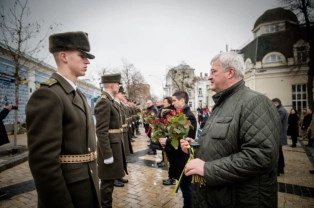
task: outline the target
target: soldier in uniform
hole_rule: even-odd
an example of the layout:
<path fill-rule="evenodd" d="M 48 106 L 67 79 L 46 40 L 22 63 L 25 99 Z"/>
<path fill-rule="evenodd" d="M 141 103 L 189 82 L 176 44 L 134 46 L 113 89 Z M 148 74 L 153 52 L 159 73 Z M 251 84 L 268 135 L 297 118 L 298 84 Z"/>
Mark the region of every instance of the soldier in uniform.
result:
<path fill-rule="evenodd" d="M 83 32 L 69 32 L 51 35 L 49 38 L 49 50 L 54 56 L 58 69 L 50 78 L 41 83 L 41 87 L 33 93 L 26 107 L 26 117 L 29 155 L 29 166 L 35 182 L 36 189 L 38 193 L 38 207 L 100 207 L 98 177 L 96 159 L 97 155 L 96 150 L 96 146 L 95 129 L 90 109 L 85 97 L 79 90 L 76 84 L 78 76 L 84 76 L 87 69 L 87 65 L 90 63 L 88 59 L 94 59 L 93 55 L 89 53 L 90 47 L 87 34 Z"/>
<path fill-rule="evenodd" d="M 101 77 L 102 82 L 104 87 L 104 91 L 100 98 L 99 98 L 95 107 L 96 127 L 96 132 L 98 140 L 98 144 L 97 148 L 98 152 L 98 173 L 101 180 L 100 190 L 101 202 L 101 207 L 112 207 L 112 195 L 114 187 L 114 180 L 122 178 L 127 172 L 123 143 L 123 134 L 121 115 L 119 108 L 114 100 L 115 95 L 119 92 L 119 85 L 121 78 L 121 74 L 109 74 Z"/>

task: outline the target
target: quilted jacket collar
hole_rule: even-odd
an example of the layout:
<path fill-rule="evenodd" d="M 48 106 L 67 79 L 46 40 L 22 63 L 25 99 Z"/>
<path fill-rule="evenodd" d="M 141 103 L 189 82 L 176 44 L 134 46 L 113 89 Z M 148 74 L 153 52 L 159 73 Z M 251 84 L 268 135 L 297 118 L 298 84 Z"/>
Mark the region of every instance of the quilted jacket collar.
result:
<path fill-rule="evenodd" d="M 245 82 L 242 80 L 241 80 L 232 86 L 216 94 L 212 97 L 215 103 L 215 105 L 213 109 L 218 106 L 228 97 L 232 94 L 237 91 L 241 88 L 245 86 Z"/>

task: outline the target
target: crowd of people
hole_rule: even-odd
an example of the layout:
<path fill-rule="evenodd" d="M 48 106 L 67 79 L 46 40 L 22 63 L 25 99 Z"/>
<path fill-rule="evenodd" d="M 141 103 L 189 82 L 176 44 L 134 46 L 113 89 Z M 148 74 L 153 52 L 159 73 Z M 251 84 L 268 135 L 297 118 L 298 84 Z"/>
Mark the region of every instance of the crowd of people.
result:
<path fill-rule="evenodd" d="M 178 185 L 182 192 L 184 208 L 193 207 L 197 208 L 218 207 L 277 207 L 278 191 L 277 176 L 284 173 L 284 159 L 281 146 L 287 144 L 287 134 L 292 136 L 293 143 L 292 147 L 296 147 L 299 126 L 300 124 L 303 137 L 309 140 L 308 146 L 313 146 L 314 130 L 314 121 L 311 110 L 307 109 L 306 115 L 302 114 L 300 123 L 296 110 L 292 109 L 289 116 L 278 98 L 271 100 L 265 96 L 246 87 L 243 79 L 245 66 L 242 56 L 234 52 L 223 52 L 211 59 L 210 81 L 212 90 L 217 93 L 213 96 L 215 104 L 210 111 L 206 105 L 197 109 L 198 121 L 203 131 L 196 141 L 197 120 L 188 105 L 189 99 L 188 93 L 184 91 L 177 91 L 172 96 L 157 100 L 155 108 L 153 101 L 148 100 L 145 107 L 148 112 L 154 112 L 158 118 L 166 118 L 171 111 L 180 109 L 191 124 L 186 138 L 180 138 L 178 149 L 171 145 L 173 137 L 159 138 L 157 143 L 149 139 L 150 155 L 155 155 L 158 149 L 163 150 L 169 161 L 168 178 L 162 181 L 163 185 L 174 185 L 178 179 Z M 87 32 L 69 32 L 56 34 L 49 36 L 49 51 L 53 54 L 58 70 L 47 80 L 41 83 L 41 87 L 33 93 L 26 107 L 26 118 L 30 169 L 34 179 L 38 197 L 38 207 L 112 207 L 114 187 L 122 187 L 129 181 L 123 178 L 128 173 L 126 157 L 133 153 L 132 143 L 139 133 L 139 105 L 126 98 L 121 82 L 121 74 L 107 74 L 102 76 L 103 91 L 95 106 L 96 125 L 94 124 L 91 112 L 85 97 L 76 85 L 78 76 L 84 76 L 90 59 L 96 58 L 90 52 L 90 47 Z M 205 184 L 191 183 L 194 174 L 204 179 Z M 152 136 L 150 125 L 145 123 L 145 132 L 148 138 Z M 197 144 L 192 159 L 190 148 L 192 144 Z M 164 166 L 162 161 L 158 166 Z"/>

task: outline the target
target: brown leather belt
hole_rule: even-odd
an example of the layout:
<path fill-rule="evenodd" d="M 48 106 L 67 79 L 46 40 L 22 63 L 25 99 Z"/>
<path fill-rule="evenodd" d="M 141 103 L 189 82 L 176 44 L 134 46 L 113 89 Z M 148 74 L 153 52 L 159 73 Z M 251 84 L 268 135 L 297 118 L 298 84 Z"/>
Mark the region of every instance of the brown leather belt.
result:
<path fill-rule="evenodd" d="M 78 163 L 89 162 L 93 161 L 97 159 L 97 151 L 87 154 L 75 155 L 59 155 L 60 163 Z"/>
<path fill-rule="evenodd" d="M 117 129 L 109 129 L 108 131 L 110 134 L 121 133 L 123 132 L 123 129 L 121 128 Z"/>

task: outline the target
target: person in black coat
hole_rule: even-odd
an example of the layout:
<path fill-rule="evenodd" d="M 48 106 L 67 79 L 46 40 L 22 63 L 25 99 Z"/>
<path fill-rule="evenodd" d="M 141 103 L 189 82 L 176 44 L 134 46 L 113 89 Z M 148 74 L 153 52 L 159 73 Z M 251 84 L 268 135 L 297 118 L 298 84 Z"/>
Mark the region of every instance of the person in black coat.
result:
<path fill-rule="evenodd" d="M 177 151 L 171 144 L 171 138 L 160 138 L 159 141 L 161 145 L 165 148 L 170 163 L 169 174 L 169 179 L 163 181 L 163 185 L 170 185 L 174 183 L 174 179 L 179 179 L 182 172 L 188 160 L 189 156 L 182 151 L 179 144 Z M 194 115 L 191 111 L 189 106 L 187 104 L 189 100 L 188 94 L 184 91 L 178 91 L 173 94 L 172 99 L 172 103 L 175 109 L 183 109 L 184 112 L 194 129 L 190 129 L 188 133 L 187 137 L 194 139 L 196 134 L 197 123 L 196 119 Z M 182 178 L 180 185 L 180 188 L 182 192 L 184 200 L 184 208 L 191 207 L 192 190 L 191 183 L 191 176 L 186 176 L 183 173 Z M 167 115 L 162 115 L 165 116 Z"/>
<path fill-rule="evenodd" d="M 3 121 L 12 109 L 12 105 L 6 105 L 8 106 L 4 106 L 3 110 L 0 113 L 0 118 L 1 122 L 0 123 L 0 146 L 10 142 L 8 138 L 8 137 L 5 126 L 4 125 L 2 121 Z"/>
<path fill-rule="evenodd" d="M 288 118 L 288 126 L 287 135 L 290 135 L 292 139 L 293 145 L 292 143 L 291 147 L 296 147 L 297 139 L 297 138 L 299 134 L 298 129 L 299 129 L 298 120 L 299 122 L 299 117 L 297 111 L 295 109 L 291 109 L 290 114 Z"/>

